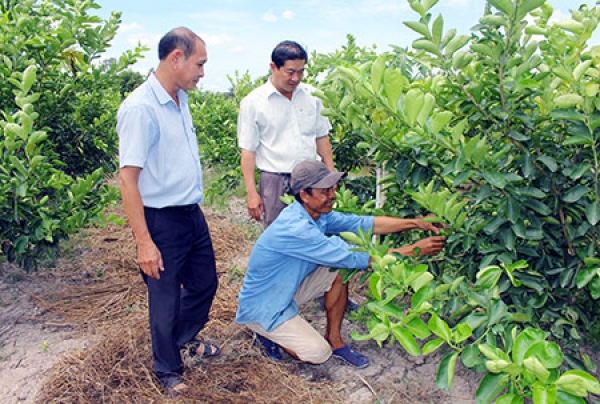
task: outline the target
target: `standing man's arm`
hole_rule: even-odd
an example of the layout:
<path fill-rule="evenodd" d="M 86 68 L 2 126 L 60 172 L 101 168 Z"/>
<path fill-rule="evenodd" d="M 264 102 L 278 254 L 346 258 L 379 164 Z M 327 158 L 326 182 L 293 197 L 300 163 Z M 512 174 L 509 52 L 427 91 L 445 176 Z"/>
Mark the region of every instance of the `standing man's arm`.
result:
<path fill-rule="evenodd" d="M 320 137 L 316 139 L 317 154 L 321 157 L 322 161 L 327 167 L 330 171 L 335 172 L 332 154 L 332 148 L 329 137 L 328 135 Z"/>
<path fill-rule="evenodd" d="M 247 205 L 249 214 L 257 221 L 261 221 L 264 214 L 264 208 L 263 203 L 258 193 L 256 185 L 256 176 L 255 172 L 256 168 L 256 153 L 242 148 L 241 151 L 241 168 L 247 195 Z"/>
<path fill-rule="evenodd" d="M 120 169 L 119 179 L 123 203 L 128 220 L 133 232 L 137 247 L 137 261 L 142 271 L 147 275 L 156 279 L 160 278 L 159 271 L 165 271 L 160 253 L 150 236 L 145 219 L 142 199 L 139 191 L 138 184 L 141 168 L 137 167 L 127 166 Z"/>

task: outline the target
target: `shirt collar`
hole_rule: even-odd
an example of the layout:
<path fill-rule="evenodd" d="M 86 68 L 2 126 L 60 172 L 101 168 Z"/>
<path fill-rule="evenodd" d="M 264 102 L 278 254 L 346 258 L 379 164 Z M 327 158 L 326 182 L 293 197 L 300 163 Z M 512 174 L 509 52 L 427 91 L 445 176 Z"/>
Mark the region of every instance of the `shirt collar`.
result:
<path fill-rule="evenodd" d="M 267 93 L 267 97 L 268 97 L 274 94 L 278 95 L 283 97 L 283 96 L 272 83 L 272 77 L 270 76 L 267 81 L 266 85 L 268 90 Z M 292 94 L 294 96 L 302 91 L 304 91 L 303 83 L 299 83 L 301 84 L 294 90 Z"/>
<path fill-rule="evenodd" d="M 170 102 L 176 103 L 164 88 L 157 78 L 156 78 L 154 73 L 151 73 L 148 79 L 148 82 L 158 100 L 160 104 L 166 104 Z M 182 90 L 178 90 L 177 95 L 180 103 L 186 103 L 188 96 L 186 92 Z"/>

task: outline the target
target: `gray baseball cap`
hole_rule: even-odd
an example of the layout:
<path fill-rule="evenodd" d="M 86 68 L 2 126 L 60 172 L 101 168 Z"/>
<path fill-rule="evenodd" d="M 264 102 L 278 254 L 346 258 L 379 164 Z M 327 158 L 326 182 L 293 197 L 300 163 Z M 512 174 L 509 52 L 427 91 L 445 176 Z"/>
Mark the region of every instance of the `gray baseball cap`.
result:
<path fill-rule="evenodd" d="M 299 163 L 293 168 L 290 179 L 290 187 L 293 195 L 297 195 L 301 190 L 309 188 L 318 188 L 325 189 L 333 187 L 339 180 L 348 174 L 345 172 L 331 172 L 321 161 L 313 160 L 304 160 Z"/>

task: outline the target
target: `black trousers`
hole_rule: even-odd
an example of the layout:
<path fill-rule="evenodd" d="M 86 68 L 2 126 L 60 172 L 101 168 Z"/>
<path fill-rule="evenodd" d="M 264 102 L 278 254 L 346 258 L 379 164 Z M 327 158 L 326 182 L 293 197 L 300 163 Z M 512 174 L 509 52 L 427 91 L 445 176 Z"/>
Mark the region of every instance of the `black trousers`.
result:
<path fill-rule="evenodd" d="M 218 285 L 214 252 L 206 220 L 200 207 L 196 204 L 179 207 L 169 207 L 160 209 L 144 208 L 146 222 L 152 239 L 159 250 L 163 259 L 164 271 L 159 273 L 160 279 L 153 279 L 142 273 L 148 292 L 149 316 L 155 374 L 161 379 L 172 374 L 179 374 L 183 371 L 180 349 L 186 342 L 192 341 L 208 320 L 209 311 Z"/>

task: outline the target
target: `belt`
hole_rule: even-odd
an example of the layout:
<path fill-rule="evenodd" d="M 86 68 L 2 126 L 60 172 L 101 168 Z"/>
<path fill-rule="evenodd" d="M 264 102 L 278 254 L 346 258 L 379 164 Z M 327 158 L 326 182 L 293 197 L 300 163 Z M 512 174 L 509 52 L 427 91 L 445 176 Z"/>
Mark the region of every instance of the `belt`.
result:
<path fill-rule="evenodd" d="M 260 169 L 260 173 L 263 174 L 269 174 L 271 175 L 282 176 L 288 177 L 292 174 L 290 173 L 276 172 L 272 172 L 261 170 Z"/>
<path fill-rule="evenodd" d="M 192 211 L 197 208 L 198 208 L 198 204 L 191 204 L 187 205 L 169 206 L 166 207 L 160 208 L 147 207 L 143 207 L 146 209 L 168 211 L 181 211 L 188 212 Z"/>

